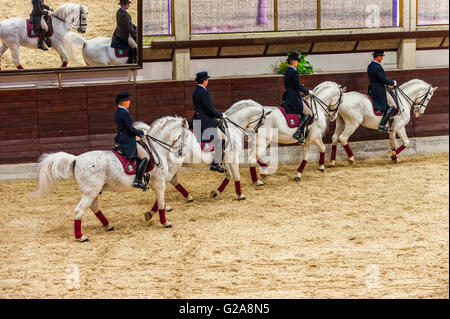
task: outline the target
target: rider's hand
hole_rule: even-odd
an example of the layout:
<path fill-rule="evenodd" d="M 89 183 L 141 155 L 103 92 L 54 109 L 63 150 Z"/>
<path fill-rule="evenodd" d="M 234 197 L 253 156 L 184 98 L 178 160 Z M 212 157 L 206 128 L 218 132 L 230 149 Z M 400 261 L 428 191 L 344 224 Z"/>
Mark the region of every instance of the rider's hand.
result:
<path fill-rule="evenodd" d="M 55 10 L 51 7 L 49 7 L 49 11 L 55 12 L 53 11 Z"/>
<path fill-rule="evenodd" d="M 222 117 L 222 119 L 226 119 L 227 118 L 225 114 L 223 112 Z"/>
<path fill-rule="evenodd" d="M 315 95 L 314 94 L 312 90 L 309 90 L 309 95 L 311 96 Z"/>
<path fill-rule="evenodd" d="M 397 85 L 397 81 L 393 80 L 394 84 L 393 86 L 396 87 Z"/>

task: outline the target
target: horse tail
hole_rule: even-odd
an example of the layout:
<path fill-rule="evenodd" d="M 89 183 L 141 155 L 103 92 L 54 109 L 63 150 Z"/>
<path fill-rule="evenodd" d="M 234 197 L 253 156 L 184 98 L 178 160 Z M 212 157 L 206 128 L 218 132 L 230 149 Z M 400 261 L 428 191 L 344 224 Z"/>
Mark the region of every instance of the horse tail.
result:
<path fill-rule="evenodd" d="M 73 179 L 74 175 L 74 169 L 75 161 L 77 157 L 71 154 L 63 152 L 59 152 L 51 154 L 45 154 L 40 157 L 38 167 L 39 189 L 29 195 L 36 197 L 44 197 L 48 195 L 54 188 L 57 180 Z"/>
<path fill-rule="evenodd" d="M 76 49 L 80 46 L 84 46 L 87 42 L 82 36 L 76 33 L 72 32 L 68 32 L 64 37 L 63 43 L 69 58 L 70 63 L 71 62 L 75 62 L 82 65 L 83 63 L 79 58 L 76 53 Z"/>

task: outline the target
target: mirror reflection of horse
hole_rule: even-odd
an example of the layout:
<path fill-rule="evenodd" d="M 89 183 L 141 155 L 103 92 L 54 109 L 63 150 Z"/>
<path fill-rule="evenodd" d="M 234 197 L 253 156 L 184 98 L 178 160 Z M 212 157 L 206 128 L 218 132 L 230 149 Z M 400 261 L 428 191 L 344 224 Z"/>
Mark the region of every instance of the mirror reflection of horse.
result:
<path fill-rule="evenodd" d="M 89 40 L 85 40 L 82 36 L 73 32 L 70 32 L 67 37 L 72 44 L 71 49 L 68 53 L 69 57 L 73 60 L 77 61 L 78 59 L 76 56 L 76 47 L 83 45 L 82 54 L 85 64 L 89 66 L 105 66 L 122 65 L 127 64 L 128 56 L 124 56 L 118 57 L 116 53 L 116 49 L 111 47 L 111 38 L 103 37 L 97 37 Z"/>
<path fill-rule="evenodd" d="M 334 120 L 337 111 L 342 100 L 342 96 L 346 89 L 334 82 L 326 81 L 313 88 L 314 95 L 312 98 L 308 96 L 305 100 L 311 107 L 314 114 L 314 121 L 308 125 L 309 133 L 303 146 L 303 159 L 294 180 L 300 181 L 303 170 L 308 160 L 310 142 L 314 144 L 319 148 L 320 152 L 319 170 L 324 171 L 325 146 L 322 140 L 324 134 L 327 126 L 328 120 Z M 264 106 L 267 116 L 264 124 L 260 126 L 260 130 L 266 134 L 257 134 L 251 143 L 254 147 L 250 148 L 249 152 L 250 170 L 253 182 L 259 186 L 264 184 L 258 177 L 256 171 L 256 164 L 261 165 L 261 175 L 267 175 L 267 164 L 262 161 L 262 157 L 266 154 L 266 150 L 271 141 L 277 142 L 281 144 L 295 144 L 299 142 L 293 136 L 297 129 L 288 125 L 287 121 L 280 108 Z M 246 125 L 252 116 L 252 109 L 256 110 L 261 105 L 251 100 L 244 100 L 236 103 L 225 113 L 229 118 L 241 125 Z"/>
<path fill-rule="evenodd" d="M 40 160 L 38 169 L 39 177 L 39 188 L 36 192 L 29 194 L 38 197 L 44 197 L 54 189 L 56 180 L 76 179 L 82 194 L 81 200 L 75 209 L 75 218 L 74 222 L 75 238 L 82 242 L 89 240 L 81 231 L 81 220 L 88 207 L 97 217 L 108 232 L 114 228 L 99 209 L 98 197 L 103 191 L 107 190 L 119 192 L 129 190 L 133 186 L 134 176 L 126 174 L 121 163 L 112 151 L 90 151 L 77 156 L 63 152 L 43 155 Z M 187 122 L 184 118 L 170 117 L 164 117 L 154 122 L 151 127 L 142 122 L 138 123 L 139 128 L 144 130 L 147 138 L 142 140 L 149 148 L 151 137 L 158 140 L 161 144 L 151 142 L 156 151 L 159 162 L 150 173 L 150 179 L 149 186 L 155 191 L 160 214 L 160 222 L 166 229 L 173 225 L 165 219 L 165 202 L 164 195 L 166 184 L 172 177 L 175 172 L 182 164 L 183 160 L 182 153 L 188 128 Z M 177 149 L 179 153 L 173 151 Z M 174 163 L 178 163 L 178 168 Z"/>
<path fill-rule="evenodd" d="M 389 134 L 391 151 L 386 154 L 396 163 L 400 162 L 397 155 L 409 145 L 409 141 L 405 127 L 410 121 L 412 111 L 416 117 L 420 117 L 424 112 L 430 100 L 434 93 L 438 88 L 434 87 L 422 80 L 418 79 L 413 79 L 394 89 L 398 97 L 399 105 L 399 110 L 398 114 L 393 116 L 393 122 Z M 382 116 L 378 116 L 374 114 L 373 107 L 371 102 L 367 95 L 357 92 L 349 92 L 344 95 L 343 101 L 338 113 L 335 131 L 332 137 L 331 167 L 335 166 L 337 146 L 339 141 L 346 151 L 350 163 L 354 162 L 354 155 L 348 143 L 349 138 L 360 125 L 370 129 L 377 130 Z M 396 133 L 403 142 L 402 146 L 396 149 Z"/>
<path fill-rule="evenodd" d="M 72 26 L 76 27 L 78 32 L 85 33 L 87 28 L 87 22 L 88 10 L 86 6 L 72 3 L 65 3 L 56 9 L 54 13 L 49 15 L 51 19 L 53 27 L 53 33 L 49 38 L 52 44 L 51 47 L 59 53 L 62 63 L 61 67 L 66 67 L 69 62 L 69 57 L 66 50 L 73 50 L 70 46 L 76 45 L 65 39 Z M 1 68 L 1 57 L 9 47 L 11 51 L 13 64 L 19 69 L 23 69 L 19 59 L 20 46 L 34 49 L 38 49 L 38 38 L 34 37 L 32 38 L 28 36 L 27 25 L 27 19 L 15 17 L 7 19 L 0 22 L 0 39 L 2 43 L 0 47 L 0 70 Z"/>

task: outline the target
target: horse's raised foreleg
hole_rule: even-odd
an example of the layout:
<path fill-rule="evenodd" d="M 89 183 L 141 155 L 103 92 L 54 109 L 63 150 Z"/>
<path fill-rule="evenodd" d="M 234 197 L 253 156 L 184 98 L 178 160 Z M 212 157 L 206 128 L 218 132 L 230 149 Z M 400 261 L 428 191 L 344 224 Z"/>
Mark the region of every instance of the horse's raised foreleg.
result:
<path fill-rule="evenodd" d="M 357 126 L 351 125 L 346 125 L 344 130 L 342 134 L 339 137 L 339 141 L 344 148 L 347 154 L 349 162 L 354 163 L 355 161 L 353 153 L 349 145 L 348 144 L 348 140 L 357 128 Z"/>
<path fill-rule="evenodd" d="M 406 133 L 406 131 L 405 127 L 403 127 L 397 131 L 397 133 L 399 137 L 403 142 L 403 143 L 400 147 L 395 149 L 395 145 L 394 143 L 394 148 L 390 151 L 388 152 L 387 156 L 390 157 L 397 163 L 399 162 L 399 158 L 398 160 L 397 155 L 405 149 L 409 144 L 409 139 Z M 391 147 L 392 149 L 392 145 L 391 143 Z"/>
<path fill-rule="evenodd" d="M 261 140 L 253 147 L 251 149 L 249 153 L 249 158 L 250 172 L 252 180 L 252 182 L 256 184 L 258 186 L 263 186 L 264 184 L 265 183 L 260 180 L 259 180 L 256 169 L 256 165 L 258 164 L 261 168 L 261 174 L 265 176 L 266 176 L 265 171 L 267 168 L 267 164 L 265 163 L 260 159 L 266 152 L 267 144 L 266 146 L 265 140 Z"/>
<path fill-rule="evenodd" d="M 114 230 L 114 226 L 110 224 L 108 220 L 103 214 L 100 210 L 98 204 L 98 197 L 96 197 L 93 201 L 90 207 L 91 210 L 99 220 L 102 224 L 104 228 L 106 231 L 110 231 Z"/>
<path fill-rule="evenodd" d="M 391 132 L 393 131 L 389 132 L 389 136 L 390 148 L 394 153 L 390 152 L 388 152 L 392 161 L 396 163 L 400 161 L 399 160 L 396 154 L 394 154 L 396 149 L 396 133 L 395 131 Z"/>
<path fill-rule="evenodd" d="M 6 51 L 9 48 L 6 45 L 2 44 L 2 46 L 0 48 L 0 72 L 1 70 L 1 60 L 2 56 Z"/>
<path fill-rule="evenodd" d="M 235 190 L 238 197 L 237 199 L 240 200 L 244 200 L 246 199 L 244 195 L 242 193 L 240 180 L 239 163 L 232 163 L 229 165 L 229 169 L 230 169 L 235 181 Z"/>
<path fill-rule="evenodd" d="M 194 200 L 193 196 L 191 196 L 187 190 L 180 184 L 178 183 L 177 179 L 177 175 L 175 172 L 175 174 L 173 177 L 170 181 L 171 184 L 181 193 L 188 203 L 193 202 Z"/>
<path fill-rule="evenodd" d="M 69 58 L 67 53 L 63 46 L 60 44 L 58 44 L 53 46 L 58 53 L 59 53 L 62 64 L 61 67 L 64 68 L 68 66 Z"/>
<path fill-rule="evenodd" d="M 210 196 L 210 198 L 214 198 L 218 196 L 223 192 L 230 181 L 232 176 L 231 175 L 229 166 L 227 163 L 226 168 L 227 166 L 226 175 L 226 176 L 224 180 L 217 190 L 215 190 L 211 191 Z"/>
<path fill-rule="evenodd" d="M 11 52 L 12 57 L 12 61 L 18 70 L 21 70 L 25 69 L 21 66 L 20 61 L 20 46 L 18 45 L 12 45 L 9 47 Z"/>
<path fill-rule="evenodd" d="M 300 182 L 302 173 L 307 163 L 308 158 L 307 158 L 309 150 L 309 141 L 308 138 L 303 146 L 303 159 L 299 167 L 298 166 L 298 171 L 296 176 L 294 178 L 295 181 Z"/>
<path fill-rule="evenodd" d="M 329 167 L 335 167 L 336 165 L 335 160 L 336 162 L 337 150 L 337 146 L 339 141 L 339 137 L 342 133 L 345 127 L 345 123 L 342 118 L 338 115 L 336 119 L 336 127 L 333 135 L 332 136 L 332 147 L 330 163 Z"/>
<path fill-rule="evenodd" d="M 85 242 L 89 240 L 87 236 L 83 235 L 81 229 L 81 220 L 86 210 L 91 206 L 93 202 L 96 197 L 84 194 L 82 194 L 82 198 L 81 200 L 75 209 L 74 231 L 76 240 L 80 241 L 81 242 Z"/>

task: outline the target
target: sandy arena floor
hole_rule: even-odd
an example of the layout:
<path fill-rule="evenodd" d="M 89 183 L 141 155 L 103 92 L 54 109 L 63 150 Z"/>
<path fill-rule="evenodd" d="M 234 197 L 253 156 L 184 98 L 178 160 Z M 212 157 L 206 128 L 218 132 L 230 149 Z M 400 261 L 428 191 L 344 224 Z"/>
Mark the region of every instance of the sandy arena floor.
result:
<path fill-rule="evenodd" d="M 167 201 L 175 210 L 167 215 L 175 228 L 163 230 L 157 220 L 146 224 L 143 214 L 154 203 L 154 194 L 135 190 L 121 194 L 106 192 L 99 198 L 102 210 L 116 228 L 114 232 L 105 233 L 92 212 L 87 212 L 83 221 L 83 232 L 91 238 L 87 244 L 73 240 L 73 209 L 81 196 L 74 181 L 62 182 L 55 193 L 47 198 L 38 200 L 22 195 L 36 189 L 37 181 L 0 182 L 0 204 L 2 208 L 0 223 L 0 298 L 131 298 L 449 298 L 449 154 L 403 157 L 403 163 L 396 165 L 383 158 L 358 162 L 352 167 L 342 161 L 336 169 L 329 169 L 323 174 L 316 170 L 316 163 L 307 166 L 301 183 L 292 181 L 295 166 L 282 166 L 278 174 L 268 177 L 266 187 L 259 188 L 250 184 L 248 170 L 243 168 L 243 190 L 248 200 L 237 202 L 231 182 L 220 199 L 208 200 L 209 191 L 220 185 L 223 175 L 206 171 L 186 171 L 180 173 L 180 180 L 197 200 L 188 205 L 173 187 L 168 188 Z M 71 265 L 77 265 L 80 276 L 80 288 L 70 288 L 66 282 Z"/>
<path fill-rule="evenodd" d="M 87 5 L 89 11 L 87 32 L 81 35 L 87 40 L 101 36 L 108 37 L 112 37 L 116 26 L 115 19 L 116 12 L 119 8 L 119 0 L 44 0 L 45 4 L 54 8 L 55 10 L 61 5 L 68 2 Z M 61 67 L 61 61 L 59 55 L 55 50 L 51 49 L 47 51 L 37 50 L 21 47 L 20 59 L 22 65 L 25 69 L 48 68 Z M 0 21 L 9 18 L 16 17 L 20 17 L 28 19 L 32 9 L 31 1 L 20 0 L 20 5 L 16 2 L 8 0 L 0 0 Z M 2 70 L 17 70 L 12 63 L 10 50 L 7 50 L 2 58 Z M 133 2 L 129 11 L 132 17 L 133 23 L 137 25 L 137 2 Z M 70 63 L 69 66 L 84 66 L 84 63 Z M 78 51 L 79 60 L 82 61 L 81 46 Z"/>

